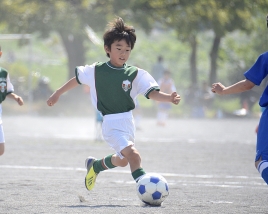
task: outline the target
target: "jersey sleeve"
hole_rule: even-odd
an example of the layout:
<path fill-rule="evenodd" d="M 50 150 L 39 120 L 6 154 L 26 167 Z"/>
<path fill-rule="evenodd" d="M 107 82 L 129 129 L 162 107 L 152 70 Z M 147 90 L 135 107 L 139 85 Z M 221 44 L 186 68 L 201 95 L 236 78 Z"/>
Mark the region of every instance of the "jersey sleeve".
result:
<path fill-rule="evenodd" d="M 159 91 L 160 89 L 158 84 L 154 78 L 146 71 L 141 69 L 138 69 L 138 73 L 136 78 L 135 81 L 135 90 L 137 94 L 141 94 L 145 96 L 148 100 L 149 98 L 148 94 L 149 95 L 153 90 Z"/>
<path fill-rule="evenodd" d="M 7 81 L 6 79 L 7 83 L 7 94 L 13 93 L 14 91 L 14 87 L 11 82 L 10 80 L 9 73 L 7 76 Z"/>
<path fill-rule="evenodd" d="M 246 78 L 247 79 L 254 83 L 254 84 L 259 86 L 264 78 L 267 76 L 268 72 L 268 52 L 267 52 L 260 55 L 257 60 L 249 70 L 244 73 L 244 75 Z"/>
<path fill-rule="evenodd" d="M 92 80 L 92 77 L 94 77 L 95 65 L 95 63 L 91 65 L 80 66 L 76 67 L 75 71 L 76 79 L 79 84 L 82 84 L 89 85 L 89 87 Z"/>

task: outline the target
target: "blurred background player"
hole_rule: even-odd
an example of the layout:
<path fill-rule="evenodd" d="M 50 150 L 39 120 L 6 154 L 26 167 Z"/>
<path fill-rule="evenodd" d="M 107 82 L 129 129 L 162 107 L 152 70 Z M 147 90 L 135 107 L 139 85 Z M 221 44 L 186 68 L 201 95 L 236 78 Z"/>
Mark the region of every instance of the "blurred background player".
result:
<path fill-rule="evenodd" d="M 11 82 L 10 83 L 10 78 L 8 72 L 8 71 L 3 68 L 0 67 L 0 155 L 3 155 L 5 150 L 5 141 L 3 128 L 2 123 L 2 108 L 1 103 L 6 99 L 4 98 L 8 97 L 15 100 L 20 106 L 23 105 L 23 99 L 19 96 L 14 93 L 14 88 Z M 1 45 L 0 48 L 0 59 L 2 55 Z"/>
<path fill-rule="evenodd" d="M 165 67 L 163 63 L 164 60 L 162 56 L 160 54 L 157 59 L 157 62 L 152 66 L 152 70 L 151 73 L 154 79 L 158 81 L 161 77 L 162 79 L 165 69 Z"/>
<path fill-rule="evenodd" d="M 195 118 L 205 118 L 206 116 L 207 110 L 211 107 L 214 96 L 215 95 L 211 92 L 211 88 L 208 85 L 206 81 L 203 81 L 201 87 L 200 87 L 196 84 L 191 84 L 186 92 L 185 96 L 186 98 L 186 103 L 188 106 L 190 110 L 190 117 Z"/>
<path fill-rule="evenodd" d="M 171 73 L 169 70 L 165 70 L 163 74 L 162 78 L 159 79 L 158 82 L 160 89 L 160 91 L 164 92 L 169 94 L 176 91 L 176 88 L 173 80 L 171 77 Z M 166 121 L 168 117 L 169 111 L 170 111 L 172 107 L 171 103 L 163 102 L 158 102 L 157 117 L 157 125 L 164 126 L 166 125 Z"/>
<path fill-rule="evenodd" d="M 252 89 L 256 84 L 258 87 L 268 74 L 268 51 L 259 56 L 257 60 L 254 64 L 249 70 L 244 73 L 245 79 L 238 82 L 230 86 L 226 87 L 220 83 L 216 83 L 212 84 L 212 92 L 216 93 L 220 95 L 225 95 L 229 94 L 240 93 Z M 268 86 L 266 86 L 259 100 L 259 104 L 263 109 L 260 120 L 257 132 L 257 141 L 256 150 L 255 165 L 262 177 L 264 181 L 268 184 L 268 108 L 267 110 L 268 102 Z M 266 18 L 267 24 L 268 28 L 268 15 Z"/>

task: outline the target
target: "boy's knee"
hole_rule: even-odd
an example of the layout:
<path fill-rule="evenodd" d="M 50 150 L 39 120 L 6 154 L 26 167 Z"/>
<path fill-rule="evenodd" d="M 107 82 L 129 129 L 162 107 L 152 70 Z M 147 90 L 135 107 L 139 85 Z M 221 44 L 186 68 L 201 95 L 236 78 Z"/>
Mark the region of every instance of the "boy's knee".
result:
<path fill-rule="evenodd" d="M 126 167 L 128 164 L 128 160 L 125 158 L 124 158 L 120 160 L 120 167 Z"/>
<path fill-rule="evenodd" d="M 268 184 L 268 161 L 266 160 L 263 160 L 259 161 L 259 162 L 257 166 L 257 169 L 265 182 Z"/>
<path fill-rule="evenodd" d="M 4 154 L 4 149 L 5 151 L 4 147 L 4 143 L 0 143 L 0 156 Z"/>
<path fill-rule="evenodd" d="M 255 166 L 257 170 L 258 168 L 258 166 L 261 161 L 260 159 L 259 161 L 255 161 Z"/>
<path fill-rule="evenodd" d="M 259 164 L 262 160 L 262 157 L 261 157 L 256 161 L 255 162 L 255 166 L 257 170 L 259 165 Z"/>
<path fill-rule="evenodd" d="M 130 147 L 125 148 L 122 152 L 124 156 L 128 161 L 128 162 L 131 161 L 139 161 L 141 160 L 140 155 L 137 149 L 133 146 L 128 146 Z"/>
<path fill-rule="evenodd" d="M 132 147 L 130 154 L 132 158 L 136 159 L 140 159 L 140 155 L 138 151 L 135 147 Z"/>

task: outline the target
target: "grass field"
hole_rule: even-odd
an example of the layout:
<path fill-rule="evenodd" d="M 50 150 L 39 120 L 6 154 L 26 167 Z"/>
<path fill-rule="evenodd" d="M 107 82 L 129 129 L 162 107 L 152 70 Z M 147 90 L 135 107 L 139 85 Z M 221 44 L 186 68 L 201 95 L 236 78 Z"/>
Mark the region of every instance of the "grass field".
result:
<path fill-rule="evenodd" d="M 137 131 L 136 146 L 141 154 L 144 169 L 148 172 L 156 172 L 161 174 L 169 181 L 170 195 L 161 207 L 150 207 L 142 206 L 135 192 L 135 184 L 130 174 L 128 166 L 124 168 L 117 168 L 99 174 L 95 188 L 89 193 L 84 186 L 84 178 L 86 171 L 84 167 L 84 160 L 89 155 L 100 158 L 113 152 L 104 142 L 94 142 L 95 131 L 94 118 L 40 117 L 18 116 L 20 117 L 3 117 L 6 137 L 6 153 L 0 157 L 0 213 L 126 213 L 257 213 L 267 213 L 267 188 L 254 166 L 255 144 L 255 135 L 254 131 L 259 119 L 190 120 L 182 119 L 168 121 L 167 127 L 157 127 L 155 119 L 144 119 L 141 124 L 142 131 Z"/>

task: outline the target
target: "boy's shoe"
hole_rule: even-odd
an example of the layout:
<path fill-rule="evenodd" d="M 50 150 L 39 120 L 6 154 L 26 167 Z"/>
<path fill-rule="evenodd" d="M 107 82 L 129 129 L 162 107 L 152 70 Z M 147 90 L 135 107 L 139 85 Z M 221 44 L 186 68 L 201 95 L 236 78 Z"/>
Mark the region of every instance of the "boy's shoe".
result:
<path fill-rule="evenodd" d="M 85 185 L 88 190 L 92 190 L 93 189 L 95 184 L 96 178 L 98 174 L 96 173 L 95 172 L 93 168 L 93 163 L 94 163 L 96 159 L 93 157 L 88 157 L 85 161 L 85 166 L 87 169 L 87 174 L 85 178 Z"/>

